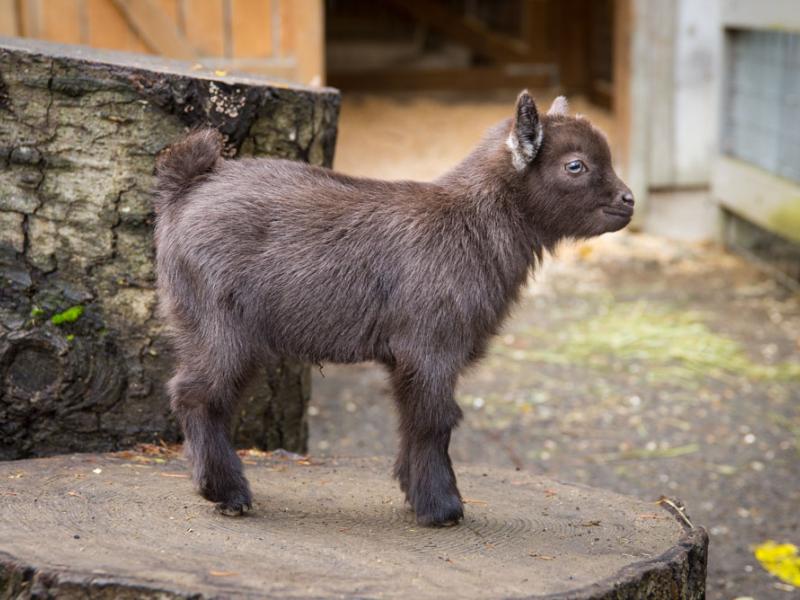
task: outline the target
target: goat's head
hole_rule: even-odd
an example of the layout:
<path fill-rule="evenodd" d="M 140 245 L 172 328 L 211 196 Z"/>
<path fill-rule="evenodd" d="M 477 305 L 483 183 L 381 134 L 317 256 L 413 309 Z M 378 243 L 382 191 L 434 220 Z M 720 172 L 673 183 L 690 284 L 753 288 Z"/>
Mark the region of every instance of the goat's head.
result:
<path fill-rule="evenodd" d="M 634 201 L 631 191 L 618 177 L 613 169 L 610 150 L 605 136 L 585 118 L 568 116 L 566 98 L 557 97 L 547 114 L 540 117 L 532 97 L 525 91 L 519 95 L 513 120 L 506 142 L 510 160 L 517 177 L 523 178 L 525 188 L 536 205 L 536 218 L 540 219 L 548 235 L 581 238 L 619 230 L 630 222 L 633 212 Z"/>

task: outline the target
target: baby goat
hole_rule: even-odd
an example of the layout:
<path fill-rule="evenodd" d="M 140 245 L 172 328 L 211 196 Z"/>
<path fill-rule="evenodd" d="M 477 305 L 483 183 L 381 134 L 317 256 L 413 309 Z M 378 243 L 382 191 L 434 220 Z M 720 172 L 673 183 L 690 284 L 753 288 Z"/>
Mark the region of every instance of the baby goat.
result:
<path fill-rule="evenodd" d="M 276 159 L 221 160 L 221 140 L 214 130 L 194 131 L 163 154 L 158 165 L 156 246 L 161 309 L 174 334 L 178 368 L 169 385 L 171 405 L 182 426 L 196 486 L 225 514 L 240 514 L 251 506 L 251 491 L 227 431 L 239 395 L 257 364 L 286 356 L 311 363 L 377 361 L 388 369 L 400 419 L 400 451 L 393 471 L 420 524 L 447 525 L 462 519 L 464 509 L 448 453 L 451 432 L 463 415 L 453 396 L 459 374 L 480 358 L 517 297 L 531 268 L 563 238 L 584 238 L 622 229 L 633 216 L 633 195 L 614 172 L 606 139 L 586 119 L 567 116 L 565 98 L 557 98 L 547 114 L 541 117 L 531 96 L 525 91 L 518 97 L 514 116 L 496 125 L 464 161 L 435 182 L 383 181 L 349 177 L 320 167 Z"/>

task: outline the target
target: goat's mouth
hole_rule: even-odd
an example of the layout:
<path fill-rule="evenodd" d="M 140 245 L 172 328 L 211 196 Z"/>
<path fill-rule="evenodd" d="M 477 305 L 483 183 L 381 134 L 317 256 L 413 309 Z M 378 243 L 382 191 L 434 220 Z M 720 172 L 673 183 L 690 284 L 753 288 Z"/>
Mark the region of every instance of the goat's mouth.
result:
<path fill-rule="evenodd" d="M 616 217 L 628 219 L 632 217 L 634 211 L 632 206 L 613 206 L 611 207 L 605 207 L 602 209 L 605 214 Z"/>

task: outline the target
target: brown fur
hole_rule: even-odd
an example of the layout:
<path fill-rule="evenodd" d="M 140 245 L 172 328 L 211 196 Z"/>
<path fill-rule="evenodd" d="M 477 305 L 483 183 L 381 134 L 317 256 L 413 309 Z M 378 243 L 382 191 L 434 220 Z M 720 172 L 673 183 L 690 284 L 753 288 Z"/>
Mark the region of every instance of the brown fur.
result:
<path fill-rule="evenodd" d="M 208 130 L 195 132 L 171 148 L 158 165 L 159 185 L 156 198 L 158 275 L 162 313 L 174 332 L 178 369 L 169 386 L 174 411 L 183 426 L 196 484 L 203 495 L 228 513 L 240 513 L 251 505 L 251 493 L 226 430 L 238 396 L 256 364 L 282 357 L 343 363 L 375 360 L 388 368 L 400 417 L 400 451 L 394 472 L 421 524 L 449 524 L 462 518 L 462 503 L 448 454 L 450 434 L 463 415 L 452 394 L 459 374 L 482 356 L 537 261 L 563 238 L 584 238 L 620 229 L 629 222 L 634 202 L 627 188 L 614 173 L 606 140 L 587 120 L 567 116 L 561 99 L 541 118 L 531 97 L 524 91 L 518 99 L 514 117 L 497 125 L 462 163 L 433 183 L 358 179 L 307 164 L 271 159 L 221 160 L 219 136 Z M 587 171 L 572 175 L 565 168 L 579 159 Z"/>

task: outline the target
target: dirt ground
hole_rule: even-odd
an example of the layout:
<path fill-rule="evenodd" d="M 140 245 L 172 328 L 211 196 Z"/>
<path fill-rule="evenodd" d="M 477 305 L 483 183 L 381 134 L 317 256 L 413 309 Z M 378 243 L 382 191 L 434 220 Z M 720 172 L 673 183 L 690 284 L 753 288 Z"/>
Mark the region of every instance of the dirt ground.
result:
<path fill-rule="evenodd" d="M 799 590 L 769 575 L 752 555 L 754 546 L 767 540 L 800 543 L 800 299 L 738 258 L 712 245 L 623 232 L 576 245 L 567 245 L 538 272 L 486 359 L 460 382 L 457 396 L 466 416 L 452 443 L 454 461 L 502 466 L 596 486 L 650 500 L 666 495 L 682 499 L 694 521 L 708 528 L 711 538 L 708 590 L 711 600 L 797 598 Z M 429 179 L 459 160 L 486 127 L 507 114 L 514 98 L 483 99 L 362 97 L 344 100 L 336 167 L 348 173 L 385 177 Z M 357 456 L 393 454 L 396 445 L 395 417 L 383 371 L 374 365 L 327 366 L 313 377 L 310 451 L 316 455 Z M 575 101 L 576 107 L 608 129 L 608 116 Z"/>

